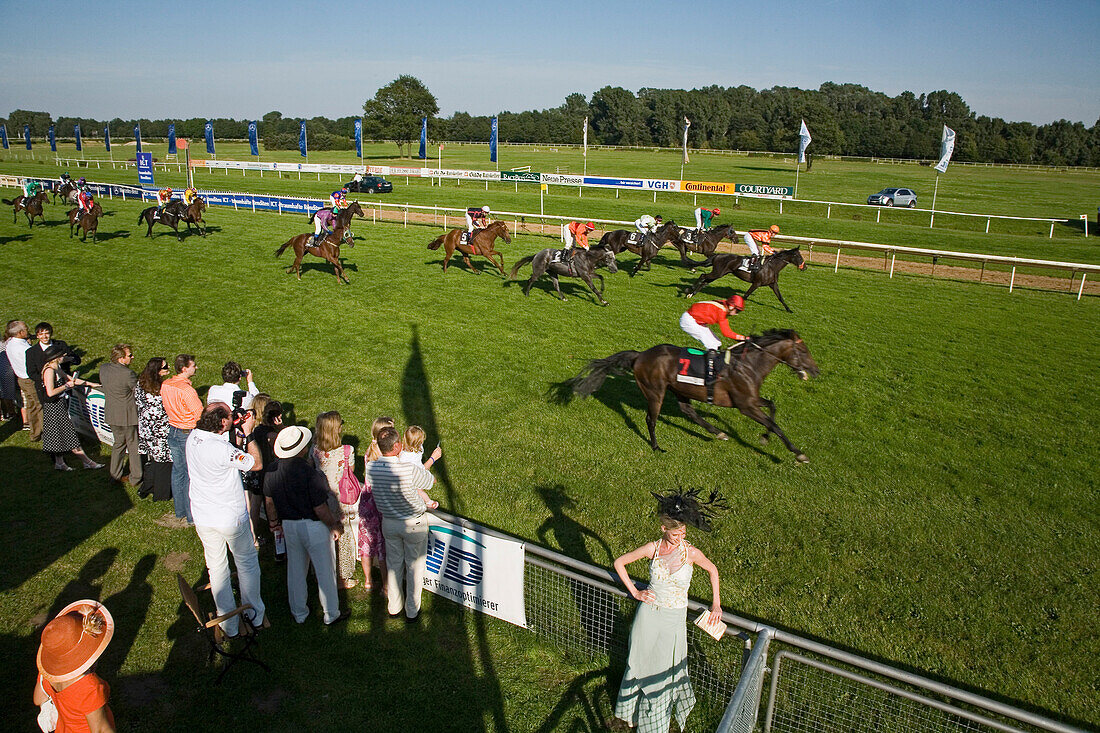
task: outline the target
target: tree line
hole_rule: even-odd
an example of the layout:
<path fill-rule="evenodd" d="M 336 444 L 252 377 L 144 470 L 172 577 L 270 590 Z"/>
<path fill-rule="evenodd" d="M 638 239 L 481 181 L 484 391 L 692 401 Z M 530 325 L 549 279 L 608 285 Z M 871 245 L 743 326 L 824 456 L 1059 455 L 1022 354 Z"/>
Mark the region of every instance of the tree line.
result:
<path fill-rule="evenodd" d="M 956 131 L 955 161 L 1100 167 L 1100 119 L 1088 129 L 1083 123 L 1062 120 L 1042 125 L 977 115 L 957 93 L 941 90 L 917 95 L 906 90 L 893 98 L 860 85 L 826 83 L 813 91 L 781 86 L 759 91 L 747 86 L 730 87 L 712 86 L 690 90 L 643 88 L 636 93 L 620 87 L 605 86 L 590 96 L 573 92 L 556 108 L 497 114 L 500 142 L 581 144 L 585 117 L 589 120 L 589 144 L 674 147 L 681 145 L 684 116 L 690 119 L 688 146 L 701 149 L 790 152 L 797 149 L 799 122 L 805 119 L 814 139 L 810 150 L 816 154 L 926 159 L 937 158 L 943 124 Z M 414 142 L 419 140 L 421 117 L 429 117 L 428 132 L 432 140 L 488 142 L 491 116 L 456 112 L 449 117 L 438 117 L 438 101 L 416 77 L 400 76 L 363 104 L 364 114 L 331 119 L 317 116 L 306 121 L 310 150 L 353 149 L 354 120 L 362 118 L 364 138 L 396 140 L 402 153 L 411 155 Z M 10 138 L 19 138 L 25 123 L 39 139 L 55 124 L 59 136 L 71 137 L 73 125 L 80 123 L 83 137 L 101 138 L 105 120 L 65 117 L 54 119 L 48 113 L 14 110 L 6 120 Z M 206 118 L 171 120 L 122 120 L 109 120 L 112 135 L 124 140 L 139 122 L 143 136 L 164 138 L 172 121 L 179 137 L 202 138 Z M 272 110 L 260 119 L 259 132 L 265 149 L 297 149 L 299 120 Z M 246 139 L 249 120 L 213 119 L 216 137 Z"/>

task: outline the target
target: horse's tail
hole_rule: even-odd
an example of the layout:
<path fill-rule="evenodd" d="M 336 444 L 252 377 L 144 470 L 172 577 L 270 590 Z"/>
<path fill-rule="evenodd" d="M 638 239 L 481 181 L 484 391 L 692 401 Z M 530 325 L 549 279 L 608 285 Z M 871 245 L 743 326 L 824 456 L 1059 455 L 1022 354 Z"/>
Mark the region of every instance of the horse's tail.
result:
<path fill-rule="evenodd" d="M 520 268 L 532 262 L 535 256 L 528 256 L 518 261 L 512 269 L 509 275 L 510 278 L 515 278 Z"/>
<path fill-rule="evenodd" d="M 140 212 L 136 223 L 141 224 L 150 208 L 146 208 Z"/>
<path fill-rule="evenodd" d="M 14 200 L 2 199 L 0 199 L 4 205 L 13 205 L 15 204 Z"/>
<path fill-rule="evenodd" d="M 285 243 L 276 250 L 274 254 L 275 257 L 279 257 L 284 251 L 287 247 L 291 245 L 296 237 L 293 237 Z"/>
<path fill-rule="evenodd" d="M 438 237 L 426 246 L 430 250 L 437 250 L 442 244 L 447 234 L 445 234 Z"/>
<path fill-rule="evenodd" d="M 608 376 L 612 374 L 620 374 L 633 370 L 634 364 L 641 352 L 635 351 L 622 351 L 605 358 L 591 361 L 579 374 L 566 382 L 573 394 L 583 397 L 588 397 L 597 391 L 602 385 Z"/>

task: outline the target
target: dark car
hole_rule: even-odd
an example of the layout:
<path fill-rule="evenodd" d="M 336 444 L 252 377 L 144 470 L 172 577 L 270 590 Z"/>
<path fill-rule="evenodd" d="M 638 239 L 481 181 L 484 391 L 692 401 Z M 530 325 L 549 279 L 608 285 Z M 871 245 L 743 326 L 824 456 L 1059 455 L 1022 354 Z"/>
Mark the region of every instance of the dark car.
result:
<path fill-rule="evenodd" d="M 394 190 L 392 183 L 379 176 L 364 176 L 360 182 L 351 181 L 345 185 L 349 192 L 374 194 L 377 193 L 390 193 Z"/>
<path fill-rule="evenodd" d="M 904 188 L 886 188 L 879 192 L 868 197 L 868 205 L 897 206 L 902 206 L 915 209 L 917 201 L 917 196 L 912 190 Z"/>

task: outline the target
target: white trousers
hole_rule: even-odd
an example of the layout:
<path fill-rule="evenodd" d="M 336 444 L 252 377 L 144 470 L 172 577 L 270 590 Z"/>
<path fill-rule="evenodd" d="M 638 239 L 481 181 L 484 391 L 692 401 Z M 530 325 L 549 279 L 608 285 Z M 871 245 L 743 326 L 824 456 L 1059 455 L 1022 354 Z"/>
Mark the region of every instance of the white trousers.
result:
<path fill-rule="evenodd" d="M 744 241 L 753 255 L 759 255 L 759 248 L 756 240 L 752 237 L 750 233 L 746 232 L 743 236 Z"/>
<path fill-rule="evenodd" d="M 569 249 L 573 246 L 574 240 L 568 224 L 561 225 L 561 239 L 565 245 L 565 249 Z"/>
<path fill-rule="evenodd" d="M 466 214 L 465 216 L 467 227 L 468 232 L 473 233 L 475 230 L 475 226 L 473 220 L 469 214 Z"/>
<path fill-rule="evenodd" d="M 693 317 L 686 311 L 680 318 L 680 326 L 687 334 L 700 341 L 706 349 L 712 349 L 716 350 L 720 349 L 722 345 L 721 341 L 714 336 L 710 329 L 697 323 Z"/>
<path fill-rule="evenodd" d="M 265 607 L 260 594 L 260 568 L 248 516 L 244 515 L 236 527 L 219 528 L 196 525 L 195 530 L 202 544 L 218 616 L 230 613 L 237 605 L 234 598 L 226 548 L 232 553 L 237 571 L 242 604 L 252 605 L 252 610 L 244 612 L 251 615 L 251 623 L 258 628 L 262 624 L 265 614 Z M 239 631 L 239 620 L 235 615 L 220 625 L 227 636 L 235 636 Z"/>
<path fill-rule="evenodd" d="M 428 536 L 428 521 L 425 515 L 408 519 L 391 519 L 383 517 L 381 525 L 386 551 L 387 610 L 391 616 L 400 613 L 403 606 L 406 618 L 413 618 L 419 614 L 421 606 L 421 595 L 425 573 Z"/>
<path fill-rule="evenodd" d="M 703 229 L 702 213 L 702 208 L 698 208 L 694 211 L 696 223 L 696 227 L 699 231 Z"/>
<path fill-rule="evenodd" d="M 339 617 L 340 611 L 336 577 L 335 545 L 329 529 L 321 520 L 283 520 L 282 525 L 286 543 L 287 563 L 287 586 L 290 611 L 295 621 L 302 624 L 309 615 L 307 600 L 307 573 L 309 565 L 313 563 L 325 623 L 331 623 Z"/>

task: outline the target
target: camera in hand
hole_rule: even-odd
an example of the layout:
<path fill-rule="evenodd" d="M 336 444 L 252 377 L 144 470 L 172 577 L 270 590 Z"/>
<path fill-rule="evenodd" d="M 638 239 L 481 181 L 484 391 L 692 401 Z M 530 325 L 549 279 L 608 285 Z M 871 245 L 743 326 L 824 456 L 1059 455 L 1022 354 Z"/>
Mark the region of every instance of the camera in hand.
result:
<path fill-rule="evenodd" d="M 246 409 L 242 406 L 244 398 L 247 394 L 245 391 L 238 390 L 233 393 L 232 400 L 231 433 L 230 433 L 231 441 L 235 444 L 239 445 L 245 437 L 241 428 L 250 415 L 254 414 L 254 410 Z"/>

